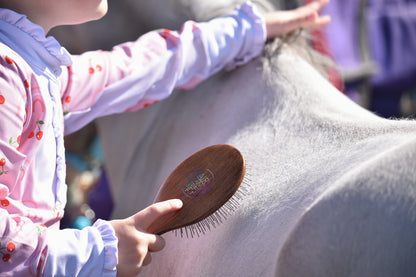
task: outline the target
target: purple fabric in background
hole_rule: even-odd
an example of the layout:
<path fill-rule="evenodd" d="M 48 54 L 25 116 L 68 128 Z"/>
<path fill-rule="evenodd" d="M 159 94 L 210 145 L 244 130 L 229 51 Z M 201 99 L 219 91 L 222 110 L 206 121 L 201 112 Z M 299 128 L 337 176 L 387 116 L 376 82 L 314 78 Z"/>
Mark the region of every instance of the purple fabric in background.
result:
<path fill-rule="evenodd" d="M 109 183 L 105 172 L 103 169 L 101 177 L 97 183 L 94 189 L 89 193 L 88 198 L 88 203 L 92 210 L 94 210 L 97 219 L 109 220 L 114 206 L 113 200 Z"/>
<path fill-rule="evenodd" d="M 416 1 L 397 1 L 379 1 L 373 0 L 368 9 L 367 17 L 368 31 L 370 38 L 370 47 L 373 58 L 380 66 L 380 72 L 372 78 L 372 82 L 375 90 L 384 93 L 394 93 L 400 91 L 408 90 L 415 87 L 416 83 Z"/>
<path fill-rule="evenodd" d="M 357 25 L 360 4 L 360 0 L 332 0 L 324 9 L 323 14 L 329 14 L 332 18 L 331 23 L 325 28 L 328 45 L 335 60 L 335 61 L 345 69 L 350 70 L 354 70 L 361 65 L 361 56 L 358 45 L 358 23 Z"/>
<path fill-rule="evenodd" d="M 365 14 L 368 45 L 372 61 L 376 63 L 378 70 L 370 79 L 372 99 L 370 109 L 385 117 L 400 116 L 399 103 L 403 92 L 416 88 L 416 0 L 368 0 Z M 360 6 L 363 0 L 332 0 L 323 12 L 331 15 L 332 21 L 326 30 L 328 46 L 332 53 L 336 62 L 345 70 L 351 72 L 359 69 L 362 63 L 362 59 L 360 50 L 359 21 Z M 357 88 L 357 82 L 346 83 L 347 94 L 353 98 Z"/>

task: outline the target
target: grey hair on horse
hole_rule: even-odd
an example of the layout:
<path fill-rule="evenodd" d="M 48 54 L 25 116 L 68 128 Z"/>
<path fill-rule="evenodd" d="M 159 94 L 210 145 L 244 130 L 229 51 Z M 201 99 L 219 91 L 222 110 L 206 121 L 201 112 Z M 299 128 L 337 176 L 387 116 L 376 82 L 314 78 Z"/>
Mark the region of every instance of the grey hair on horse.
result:
<path fill-rule="evenodd" d="M 223 72 L 206 81 L 191 92 L 178 92 L 165 101 L 135 114 L 117 116 L 99 121 L 106 153 L 113 158 L 108 163 L 110 176 L 116 185 L 117 205 L 113 216 L 126 216 L 148 204 L 158 185 L 175 165 L 192 152 L 211 144 L 227 143 L 237 146 L 243 153 L 249 166 L 252 191 L 240 204 L 240 209 L 221 226 L 201 238 L 186 240 L 167 234 L 167 248 L 161 253 L 154 256 L 153 263 L 142 272 L 144 276 L 410 276 L 416 273 L 415 253 L 416 235 L 416 122 L 409 120 L 389 120 L 381 118 L 358 106 L 333 87 L 309 62 L 312 53 L 299 36 L 293 39 L 272 42 L 267 45 L 262 57 L 232 72 Z M 127 135 L 126 151 L 115 146 L 119 139 L 110 133 Z"/>

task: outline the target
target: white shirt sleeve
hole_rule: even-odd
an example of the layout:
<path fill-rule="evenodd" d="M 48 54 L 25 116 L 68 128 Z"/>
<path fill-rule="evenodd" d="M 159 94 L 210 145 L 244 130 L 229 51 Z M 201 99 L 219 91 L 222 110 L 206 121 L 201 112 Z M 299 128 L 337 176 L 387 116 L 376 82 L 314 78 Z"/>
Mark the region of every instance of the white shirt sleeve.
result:
<path fill-rule="evenodd" d="M 45 237 L 45 242 L 48 246 L 48 255 L 45 261 L 44 276 L 77 276 L 81 277 L 102 276 L 107 277 L 116 276 L 117 256 L 117 245 L 118 241 L 116 237 L 113 229 L 109 222 L 103 220 L 99 220 L 91 227 L 87 227 L 81 230 L 70 229 L 58 230 L 48 230 L 48 234 Z"/>

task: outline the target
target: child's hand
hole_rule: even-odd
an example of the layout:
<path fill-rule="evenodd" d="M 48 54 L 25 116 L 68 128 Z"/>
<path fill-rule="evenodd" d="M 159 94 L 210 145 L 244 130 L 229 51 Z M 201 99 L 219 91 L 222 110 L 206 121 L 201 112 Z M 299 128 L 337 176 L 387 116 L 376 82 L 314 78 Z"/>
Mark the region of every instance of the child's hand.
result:
<path fill-rule="evenodd" d="M 329 0 L 317 0 L 293 10 L 283 11 L 277 11 L 265 14 L 267 34 L 267 38 L 270 39 L 287 34 L 288 33 L 299 28 L 318 28 L 326 25 L 331 21 L 330 16 L 326 15 L 321 17 L 318 13 L 327 3 L 328 5 Z"/>
<path fill-rule="evenodd" d="M 136 276 L 140 271 L 142 267 L 148 265 L 151 261 L 151 257 L 149 252 L 154 252 L 162 250 L 165 246 L 165 242 L 163 238 L 157 235 L 147 233 L 146 230 L 156 219 L 163 215 L 179 210 L 182 206 L 182 202 L 179 200 L 170 200 L 154 204 L 142 210 L 131 217 L 121 220 L 114 220 L 110 221 L 115 231 L 118 241 L 118 255 L 117 276 Z"/>

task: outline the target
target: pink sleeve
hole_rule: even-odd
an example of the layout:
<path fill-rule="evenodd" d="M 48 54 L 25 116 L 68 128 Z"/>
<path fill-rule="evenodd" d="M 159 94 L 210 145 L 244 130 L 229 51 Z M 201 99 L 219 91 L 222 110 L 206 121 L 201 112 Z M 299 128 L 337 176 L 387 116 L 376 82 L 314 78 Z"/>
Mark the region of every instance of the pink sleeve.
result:
<path fill-rule="evenodd" d="M 68 229 L 63 231 L 57 228 L 58 224 L 48 228 L 44 224 L 50 225 L 52 222 L 41 222 L 35 223 L 31 220 L 38 217 L 31 214 L 29 209 L 22 211 L 23 203 L 21 199 L 28 195 L 36 199 L 39 188 L 50 188 L 50 186 L 38 183 L 21 182 L 25 173 L 22 166 L 26 162 L 30 162 L 30 158 L 34 156 L 32 149 L 27 146 L 28 123 L 35 114 L 30 112 L 32 108 L 32 95 L 29 91 L 30 78 L 33 77 L 25 62 L 11 50 L 1 46 L 0 63 L 0 276 L 39 276 L 44 274 L 48 276 L 91 276 L 91 272 L 104 276 L 115 276 L 117 260 L 117 239 L 112 228 L 108 222 L 98 222 L 92 227 L 81 230 Z"/>
<path fill-rule="evenodd" d="M 117 46 L 110 52 L 92 51 L 79 56 L 73 56 L 73 66 L 65 68 L 61 77 L 62 89 L 62 100 L 65 113 L 65 132 L 69 133 L 77 130 L 96 118 L 110 114 L 137 110 L 162 100 L 169 96 L 175 88 L 188 89 L 194 87 L 202 81 L 224 68 L 230 69 L 247 62 L 260 54 L 264 44 L 266 35 L 264 21 L 252 5 L 247 2 L 228 16 L 211 20 L 204 23 L 186 22 L 179 31 L 164 30 L 151 32 L 140 37 L 137 41 L 125 43 Z"/>

